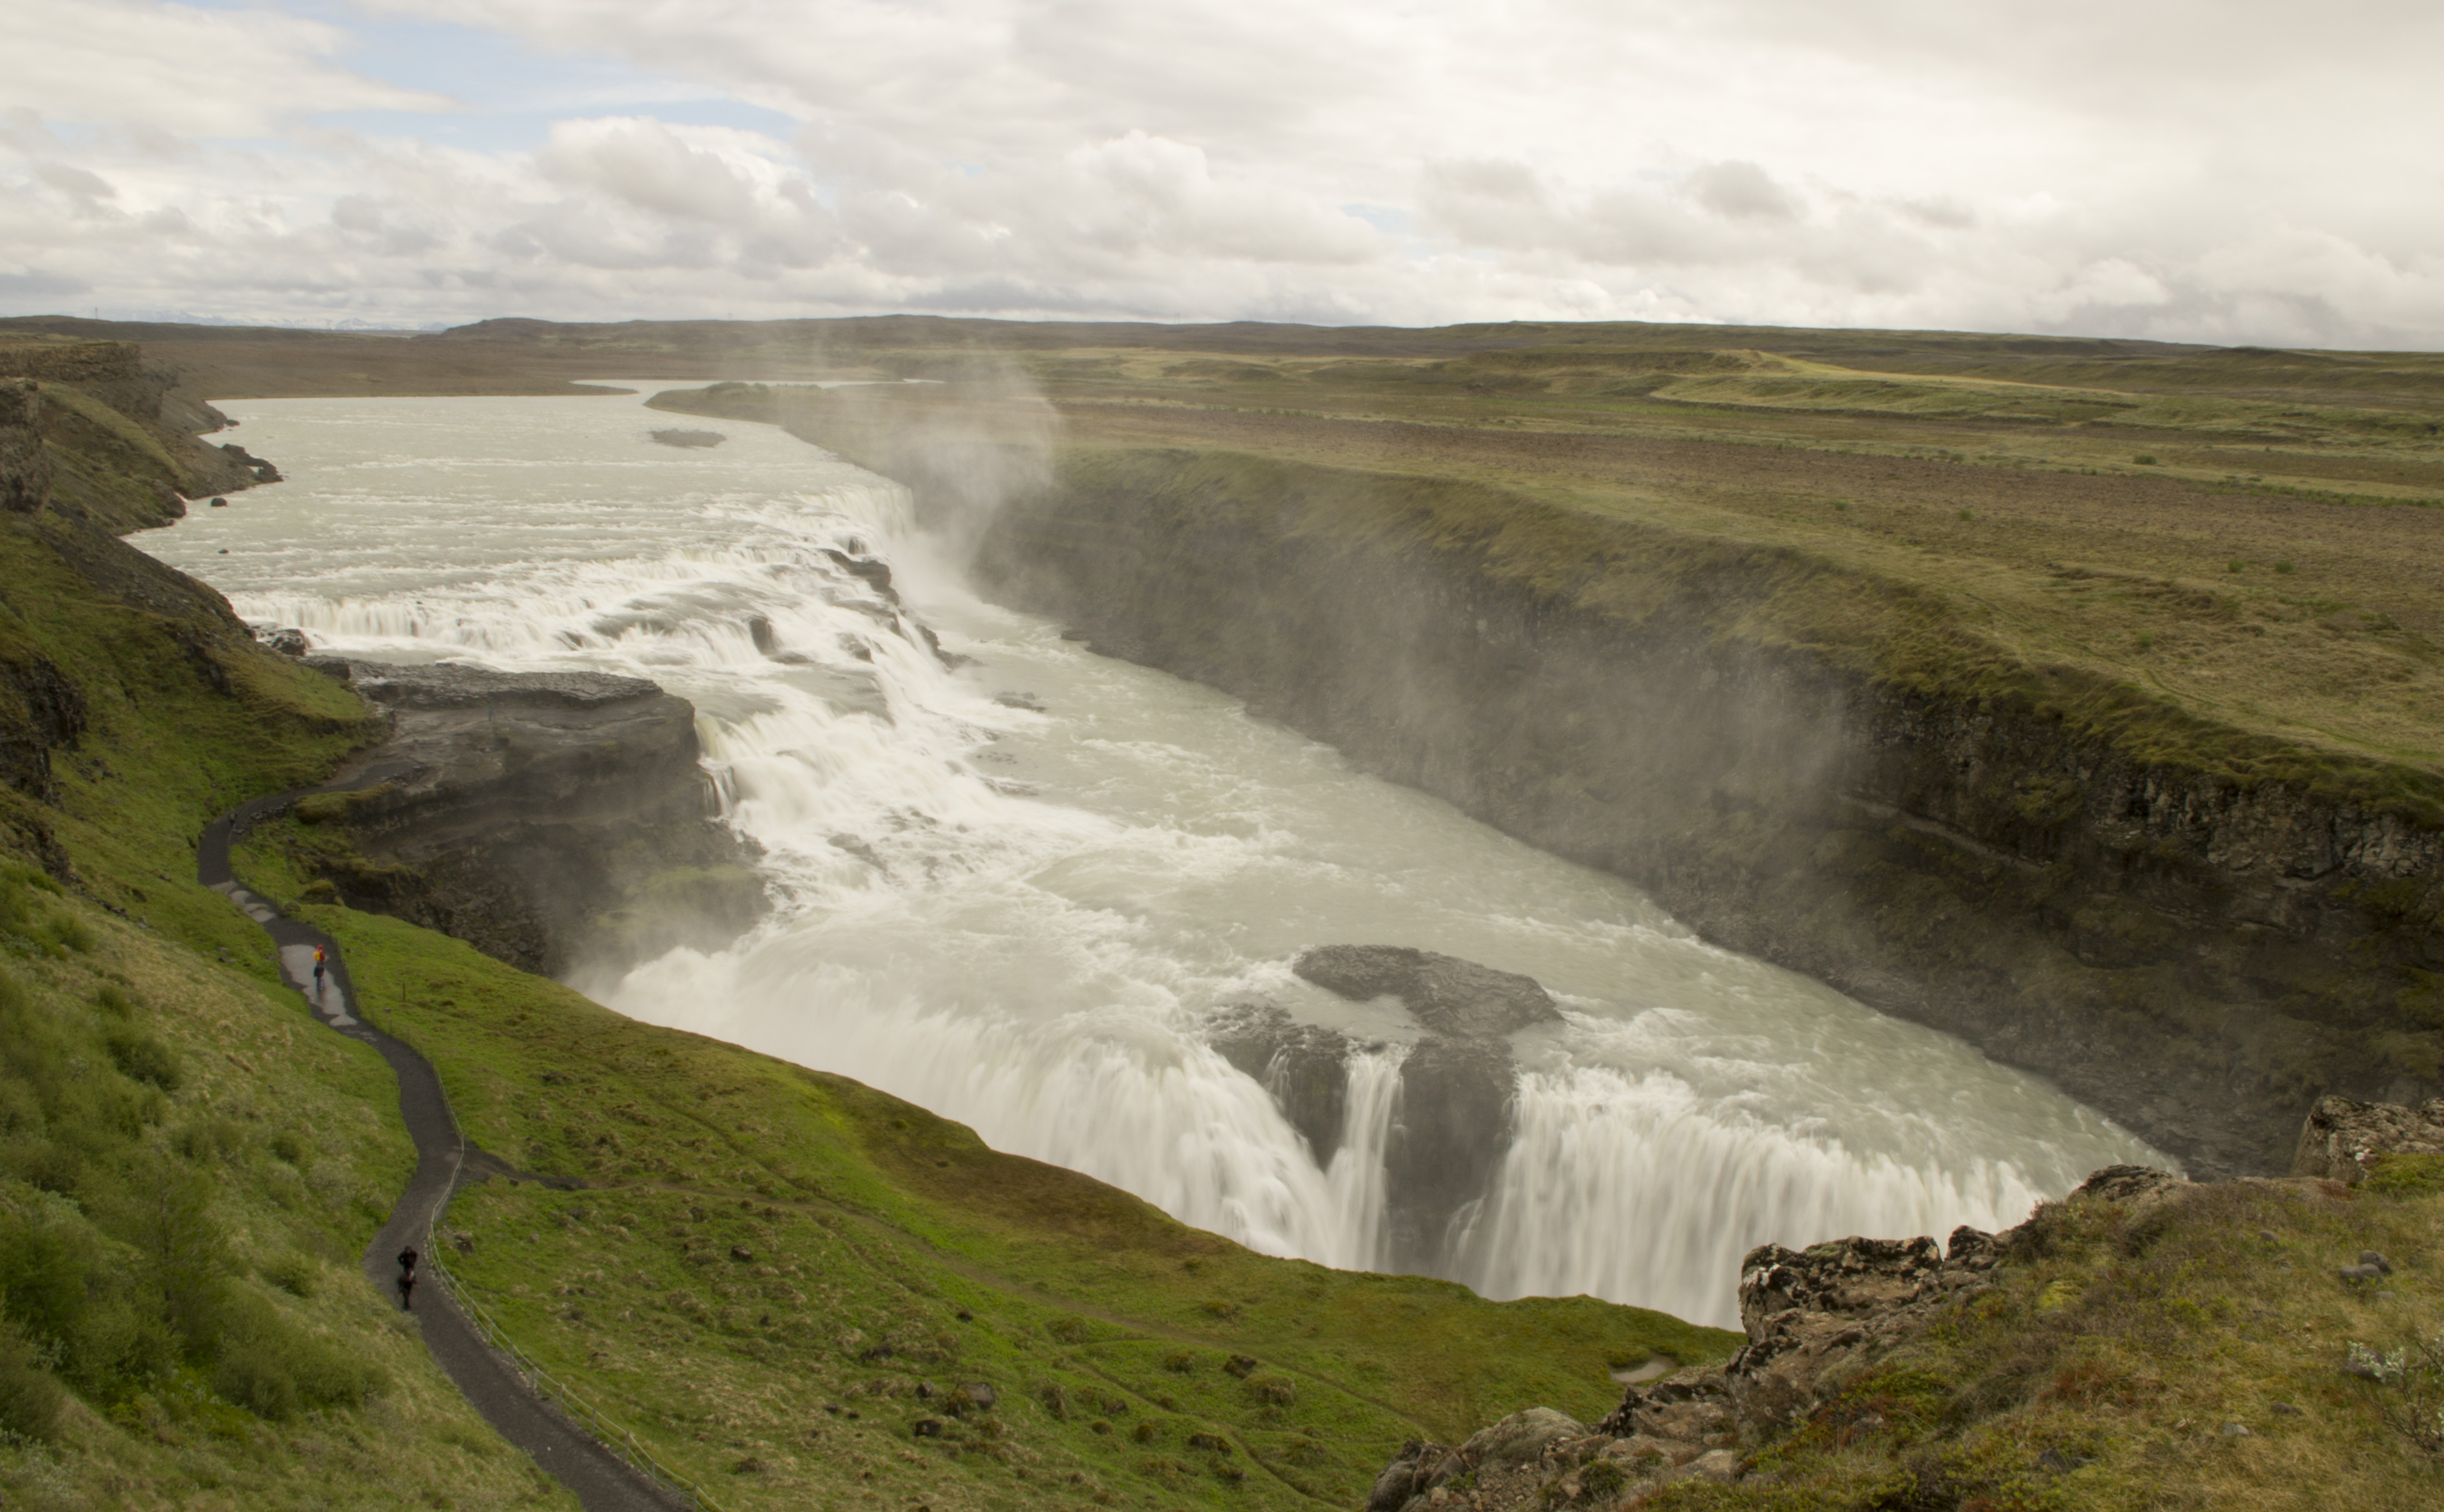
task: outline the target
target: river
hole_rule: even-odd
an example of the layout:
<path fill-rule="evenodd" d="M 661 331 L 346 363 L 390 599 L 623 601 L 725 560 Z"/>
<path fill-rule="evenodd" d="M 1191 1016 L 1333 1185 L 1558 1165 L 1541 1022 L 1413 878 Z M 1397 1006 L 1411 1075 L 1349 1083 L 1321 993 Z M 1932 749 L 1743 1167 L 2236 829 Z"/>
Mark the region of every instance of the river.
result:
<path fill-rule="evenodd" d="M 1424 795 L 1357 773 L 1328 748 L 1248 715 L 1231 697 L 1065 642 L 1057 625 L 979 600 L 914 524 L 906 491 L 768 427 L 661 415 L 641 407 L 654 383 L 622 396 L 246 400 L 222 405 L 289 478 L 133 541 L 221 590 L 249 620 L 303 627 L 318 646 L 389 660 L 466 659 L 507 670 L 600 670 L 649 677 L 693 701 L 724 821 L 761 844 L 777 910 L 767 925 L 717 954 L 680 950 L 620 975 L 577 972 L 574 983 L 617 1010 L 854 1077 L 971 1125 L 993 1147 L 1081 1170 L 1262 1251 L 1363 1269 L 1383 1254 L 1383 1152 L 1408 1020 L 1397 1007 L 1352 1005 L 1291 976 L 1289 959 L 1316 943 L 1413 944 L 1536 977 L 1558 997 L 1567 1023 L 1519 1037 L 1518 1131 L 1455 1278 L 1492 1297 L 1586 1293 L 1735 1327 L 1737 1263 L 1752 1245 L 2008 1226 L 2106 1163 L 2171 1161 L 2088 1108 L 1949 1037 L 1879 1014 L 1807 978 L 1704 944 L 1622 880 L 1540 854 Z M 1263 999 L 1380 1046 L 1356 1060 L 1342 1147 L 1323 1170 L 1262 1089 L 1204 1044 L 1199 1027 L 1217 1006 Z M 887 560 L 909 613 L 901 618 L 825 550 Z M 718 430 L 719 447 L 678 450 L 649 438 L 658 427 Z M 946 667 L 909 621 L 928 624 L 965 665 Z"/>

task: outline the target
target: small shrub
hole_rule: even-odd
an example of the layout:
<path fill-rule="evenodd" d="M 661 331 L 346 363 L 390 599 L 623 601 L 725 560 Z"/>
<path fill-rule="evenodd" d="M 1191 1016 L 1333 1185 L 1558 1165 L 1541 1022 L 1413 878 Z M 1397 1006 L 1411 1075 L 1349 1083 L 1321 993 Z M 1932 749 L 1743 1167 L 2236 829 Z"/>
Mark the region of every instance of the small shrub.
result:
<path fill-rule="evenodd" d="M 96 948 L 97 940 L 91 930 L 81 920 L 69 914 L 60 913 L 49 919 L 44 929 L 44 935 L 62 951 L 88 954 Z"/>
<path fill-rule="evenodd" d="M 1046 1333 L 1056 1341 L 1071 1344 L 1084 1343 L 1088 1336 L 1088 1328 L 1083 1320 L 1073 1316 L 1063 1316 L 1046 1324 Z"/>
<path fill-rule="evenodd" d="M 308 1161 L 307 1148 L 293 1131 L 282 1130 L 274 1134 L 268 1142 L 269 1151 L 275 1157 L 302 1171 Z"/>
<path fill-rule="evenodd" d="M 263 1266 L 261 1272 L 264 1279 L 283 1291 L 301 1299 L 309 1299 L 317 1293 L 321 1277 L 320 1268 L 310 1257 L 294 1251 L 276 1258 Z"/>
<path fill-rule="evenodd" d="M 2349 1346 L 2344 1371 L 2364 1382 L 2379 1420 L 2430 1456 L 2444 1457 L 2444 1330 L 2386 1352 L 2354 1341 Z"/>
<path fill-rule="evenodd" d="M 2282 560 L 2274 562 L 2274 570 L 2279 574 L 2289 575 L 2296 571 L 2294 563 L 2288 560 Z"/>
<path fill-rule="evenodd" d="M 2140 453 L 2134 456 L 2134 464 L 2141 466 L 2155 466 L 2159 465 L 2157 457 L 2150 453 Z"/>
<path fill-rule="evenodd" d="M 108 1016 L 121 1020 L 132 1019 L 136 1005 L 132 999 L 117 986 L 105 984 L 95 994 L 96 1006 Z"/>
<path fill-rule="evenodd" d="M 1180 1350 L 1168 1353 L 1161 1361 L 1163 1369 L 1172 1373 L 1184 1374 L 1193 1373 L 1196 1367 L 1196 1356 L 1192 1351 Z"/>
<path fill-rule="evenodd" d="M 2240 559 L 2233 559 L 2228 562 L 2228 573 L 2238 574 L 2244 571 L 2245 564 Z"/>
<path fill-rule="evenodd" d="M 0 1326 L 0 1430 L 24 1440 L 47 1440 L 53 1435 L 65 1392 L 39 1363 L 34 1349 L 13 1323 Z"/>
<path fill-rule="evenodd" d="M 2135 638 L 2135 644 L 2140 651 L 2152 649 L 2156 642 L 2154 632 L 2139 632 Z"/>
<path fill-rule="evenodd" d="M 165 1093 L 175 1093 L 183 1082 L 183 1070 L 176 1052 L 157 1039 L 138 1031 L 123 1029 L 111 1032 L 104 1041 L 110 1057 L 120 1073 L 131 1079 L 153 1086 Z"/>
<path fill-rule="evenodd" d="M 1296 1395 L 1295 1383 L 1288 1377 L 1277 1374 L 1264 1374 L 1249 1377 L 1247 1384 L 1249 1392 L 1259 1401 L 1269 1405 L 1286 1407 L 1294 1402 Z"/>
<path fill-rule="evenodd" d="M 1617 1464 L 1611 1461 L 1599 1459 L 1590 1464 L 1581 1474 L 1581 1484 L 1589 1500 L 1601 1502 L 1616 1497 L 1627 1484 L 1627 1473 Z"/>
<path fill-rule="evenodd" d="M 1065 1421 L 1068 1417 L 1069 1402 L 1065 1387 L 1059 1382 L 1046 1381 L 1037 1385 L 1033 1393 L 1045 1408 L 1056 1420 Z"/>
<path fill-rule="evenodd" d="M 1973 512 L 1969 507 L 1961 507 L 1957 513 L 1957 518 L 1963 522 L 1973 522 L 1974 518 Z"/>
<path fill-rule="evenodd" d="M 1159 1437 L 1159 1427 L 1152 1420 L 1141 1420 L 1135 1425 L 1130 1435 L 1139 1444 L 1151 1444 Z"/>
<path fill-rule="evenodd" d="M 1835 500 L 1832 507 L 1839 512 L 1847 512 L 1850 507 L 1849 502 L 1845 500 Z"/>

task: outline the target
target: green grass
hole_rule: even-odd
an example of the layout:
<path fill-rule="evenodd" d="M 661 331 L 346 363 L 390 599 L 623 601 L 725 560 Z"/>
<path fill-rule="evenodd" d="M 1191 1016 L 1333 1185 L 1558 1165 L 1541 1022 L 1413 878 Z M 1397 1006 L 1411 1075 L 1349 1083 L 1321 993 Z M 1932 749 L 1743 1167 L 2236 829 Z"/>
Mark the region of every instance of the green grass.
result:
<path fill-rule="evenodd" d="M 433 1366 L 415 1332 L 364 1280 L 356 1260 L 415 1165 L 388 1067 L 374 1054 L 318 1026 L 296 996 L 118 917 L 25 866 L 0 876 L 0 1493 L 12 1505 L 67 1508 L 144 1505 L 225 1508 L 575 1505 L 493 1434 Z"/>
<path fill-rule="evenodd" d="M 1995 1287 L 1852 1380 L 1785 1436 L 1745 1445 L 1773 1484 L 1672 1491 L 1648 1505 L 1832 1512 L 1926 1505 L 2021 1509 L 2271 1509 L 2324 1504 L 2401 1508 L 2432 1504 L 2444 1490 L 2444 1466 L 2384 1422 L 2385 1391 L 2343 1374 L 2352 1342 L 2386 1350 L 2433 1334 L 2444 1317 L 2444 1271 L 2433 1247 L 2444 1203 L 2431 1183 L 2399 1193 L 2300 1180 L 2198 1187 L 2156 1210 L 2086 1201 L 2041 1208 L 2026 1249 L 1994 1272 Z M 2336 1279 L 2364 1247 L 2387 1254 L 2398 1272 L 2382 1289 Z"/>
<path fill-rule="evenodd" d="M 1351 1274 L 1257 1255 L 1073 1172 L 988 1150 L 970 1130 L 851 1081 L 613 1015 L 574 993 L 398 921 L 308 904 L 301 912 L 343 941 L 369 1016 L 434 1059 L 470 1138 L 522 1169 L 583 1180 L 582 1192 L 491 1180 L 459 1196 L 447 1217 L 448 1263 L 529 1351 L 735 1506 L 850 1503 L 865 1490 L 938 1506 L 1019 1507 L 1156 1499 L 1162 1504 L 1352 1504 L 1404 1438 L 1463 1434 L 1485 1418 L 1547 1401 L 1591 1418 L 1618 1399 L 1608 1370 L 1661 1352 L 1688 1361 L 1723 1357 L 1737 1337 L 1586 1299 L 1489 1303 L 1446 1282 Z M 244 860 L 250 881 L 278 894 L 299 877 L 273 831 Z M 958 1420 L 917 1387 L 993 1386 L 1001 1404 Z"/>

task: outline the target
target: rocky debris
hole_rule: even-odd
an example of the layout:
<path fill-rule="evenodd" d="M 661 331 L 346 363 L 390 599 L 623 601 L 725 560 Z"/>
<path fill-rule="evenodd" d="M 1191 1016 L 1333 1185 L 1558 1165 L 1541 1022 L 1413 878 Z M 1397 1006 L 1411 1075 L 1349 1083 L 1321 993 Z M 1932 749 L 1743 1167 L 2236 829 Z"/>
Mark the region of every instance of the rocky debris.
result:
<path fill-rule="evenodd" d="M 2003 1250 L 1995 1236 L 1965 1226 L 1955 1229 L 1947 1253 L 1927 1236 L 1902 1241 L 1847 1238 L 1792 1251 L 1778 1245 L 1759 1246 L 1745 1259 L 1740 1288 L 1742 1327 L 1749 1340 L 1724 1369 L 1726 1385 L 1745 1423 L 1786 1427 L 1866 1362 L 1883 1355 L 1897 1340 L 1918 1330 L 1935 1310 L 1990 1291 L 1990 1274 Z M 2126 1189 L 2141 1197 L 2159 1189 L 2131 1182 Z M 1639 1392 L 1632 1387 L 1624 1410 Z"/>
<path fill-rule="evenodd" d="M 413 667 L 318 655 L 305 663 L 342 677 L 391 717 L 392 736 L 342 774 L 354 790 L 312 795 L 294 805 L 301 821 L 345 825 L 358 855 L 327 865 L 325 876 L 347 902 L 440 929 L 523 968 L 557 974 L 579 963 L 616 966 L 681 943 L 717 948 L 752 923 L 767 904 L 744 842 L 711 821 L 691 705 L 646 680 L 596 673 L 508 673 L 455 662 Z"/>
<path fill-rule="evenodd" d="M 1544 1512 L 1560 1507 L 1607 1508 L 1630 1505 L 1665 1484 L 1693 1479 L 1726 1484 L 1745 1478 L 1748 1450 L 1787 1429 L 1941 1315 L 1991 1290 L 1990 1272 L 2030 1236 L 2031 1224 L 1995 1235 L 1963 1226 L 1939 1249 L 1933 1239 L 1881 1240 L 1853 1237 L 1793 1250 L 1770 1244 L 1752 1250 L 1743 1263 L 1739 1299 L 1746 1343 L 1726 1365 L 1683 1369 L 1649 1385 L 1629 1385 L 1619 1407 L 1590 1429 L 1541 1407 L 1511 1415 L 1474 1435 L 1456 1449 L 1413 1440 L 1378 1477 L 1367 1512 L 1424 1512 L 1443 1506 L 1473 1512 Z M 2163 1171 L 2126 1166 L 2099 1171 L 2069 1198 L 2145 1207 L 2178 1199 L 2192 1185 Z"/>
<path fill-rule="evenodd" d="M 1290 1124 L 1305 1138 L 1320 1169 L 1328 1166 L 1341 1142 L 1345 1117 L 1350 1043 L 1342 1034 L 1323 1027 L 1294 1023 L 1286 1010 L 1272 1005 L 1244 1004 L 1228 1006 L 1208 1025 L 1207 1040 L 1227 1060 L 1265 1087 Z"/>
<path fill-rule="evenodd" d="M 293 627 L 254 626 L 252 630 L 257 641 L 266 648 L 293 658 L 304 658 L 310 651 L 309 643 L 303 630 Z"/>
<path fill-rule="evenodd" d="M 826 547 L 820 552 L 845 573 L 864 582 L 887 602 L 897 609 L 901 601 L 893 584 L 893 575 L 888 563 L 873 558 L 853 556 L 842 551 Z"/>
<path fill-rule="evenodd" d="M 2317 1101 L 2304 1122 L 2290 1173 L 2357 1184 L 2367 1178 L 2376 1156 L 2398 1153 L 2444 1153 L 2444 1098 L 2432 1098 L 2415 1108 L 2398 1104 L 2361 1101 L 2330 1095 Z"/>
<path fill-rule="evenodd" d="M 1045 705 L 1032 691 L 1006 691 L 994 695 L 992 702 L 1001 707 L 1041 713 L 1047 712 Z"/>
<path fill-rule="evenodd" d="M 271 462 L 252 455 L 244 447 L 234 443 L 225 443 L 218 449 L 228 459 L 250 473 L 256 482 L 268 484 L 283 481 L 283 476 Z"/>
<path fill-rule="evenodd" d="M 1499 1037 L 1538 1023 L 1560 1023 L 1560 1014 L 1547 991 L 1531 976 L 1496 970 L 1463 959 L 1411 948 L 1385 946 L 1323 946 L 1302 952 L 1291 968 L 1301 978 L 1354 1001 L 1364 1002 L 1386 996 L 1396 996 L 1422 1024 L 1439 1033 L 1464 1037 Z"/>

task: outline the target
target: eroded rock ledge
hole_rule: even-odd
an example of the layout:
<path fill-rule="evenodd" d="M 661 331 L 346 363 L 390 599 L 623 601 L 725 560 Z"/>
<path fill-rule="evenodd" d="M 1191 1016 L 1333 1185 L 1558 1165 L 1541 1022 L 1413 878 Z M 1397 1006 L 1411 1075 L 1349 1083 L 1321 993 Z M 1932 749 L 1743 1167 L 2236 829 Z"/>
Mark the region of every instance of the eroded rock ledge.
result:
<path fill-rule="evenodd" d="M 750 926 L 767 906 L 748 844 L 713 821 L 690 704 L 649 681 L 597 673 L 510 674 L 452 662 L 417 667 L 317 655 L 307 663 L 349 681 L 391 720 L 391 738 L 355 761 L 340 777 L 359 787 L 300 801 L 296 818 L 345 837 L 310 852 L 324 883 L 348 903 L 441 930 L 521 968 L 561 975 L 579 966 L 619 967 L 680 944 L 717 947 Z"/>

